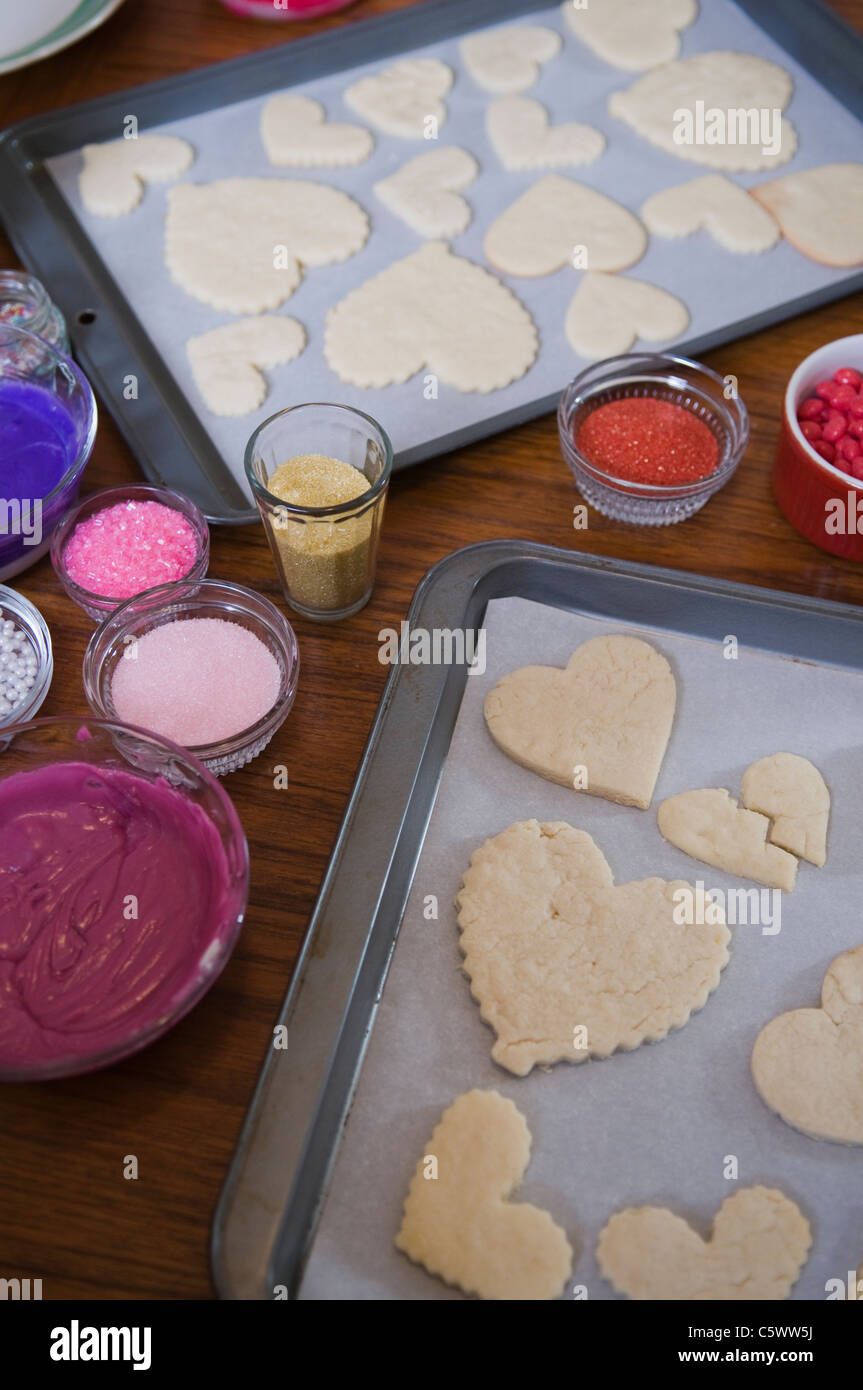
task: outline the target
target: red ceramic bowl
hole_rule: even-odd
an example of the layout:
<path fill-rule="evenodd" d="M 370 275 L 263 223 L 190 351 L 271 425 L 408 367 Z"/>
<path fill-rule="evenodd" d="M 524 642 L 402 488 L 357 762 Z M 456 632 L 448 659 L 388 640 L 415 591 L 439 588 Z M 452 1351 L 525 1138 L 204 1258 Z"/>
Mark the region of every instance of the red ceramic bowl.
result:
<path fill-rule="evenodd" d="M 788 383 L 773 472 L 773 488 L 780 509 L 792 525 L 807 539 L 831 554 L 863 562 L 863 483 L 827 462 L 813 450 L 799 429 L 796 412 L 802 401 L 812 394 L 818 382 L 831 377 L 838 368 L 849 365 L 863 371 L 863 333 L 836 340 L 815 351 L 798 366 Z"/>

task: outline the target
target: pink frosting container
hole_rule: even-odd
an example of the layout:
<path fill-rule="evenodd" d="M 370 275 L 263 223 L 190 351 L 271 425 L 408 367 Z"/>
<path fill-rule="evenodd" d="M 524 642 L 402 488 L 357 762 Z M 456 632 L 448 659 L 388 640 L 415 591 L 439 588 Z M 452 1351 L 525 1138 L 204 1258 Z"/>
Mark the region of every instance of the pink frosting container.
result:
<path fill-rule="evenodd" d="M 312 19 L 345 8 L 355 0 L 220 0 L 226 9 L 237 15 L 273 21 Z"/>

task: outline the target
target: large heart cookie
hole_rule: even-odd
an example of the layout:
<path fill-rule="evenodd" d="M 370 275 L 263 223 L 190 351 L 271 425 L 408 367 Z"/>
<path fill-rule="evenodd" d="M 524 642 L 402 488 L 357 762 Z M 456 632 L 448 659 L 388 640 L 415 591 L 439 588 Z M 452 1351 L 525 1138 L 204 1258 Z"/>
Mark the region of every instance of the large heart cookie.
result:
<path fill-rule="evenodd" d="M 830 966 L 823 982 L 821 1008 L 802 1008 L 776 1016 L 760 1031 L 753 1049 L 751 1063 L 753 1079 L 762 1100 L 788 1124 L 813 1138 L 848 1144 L 863 1144 L 863 946 L 839 955 Z"/>
<path fill-rule="evenodd" d="M 587 359 L 601 359 L 626 353 L 639 338 L 649 342 L 678 340 L 689 326 L 689 313 L 682 301 L 664 289 L 642 281 L 593 271 L 584 275 L 568 309 L 565 324 L 566 337 L 576 352 Z"/>
<path fill-rule="evenodd" d="M 588 125 L 573 123 L 551 126 L 546 109 L 538 101 L 518 96 L 500 98 L 490 104 L 486 114 L 486 128 L 493 147 L 505 168 L 516 171 L 593 163 L 603 151 L 606 141 L 601 133 Z"/>
<path fill-rule="evenodd" d="M 771 248 L 779 239 L 780 231 L 775 219 L 745 190 L 721 174 L 710 174 L 652 195 L 642 206 L 641 217 L 650 232 L 658 236 L 673 238 L 689 235 L 703 228 L 725 249 L 737 253 L 757 253 Z"/>
<path fill-rule="evenodd" d="M 468 36 L 462 41 L 461 51 L 466 67 L 478 84 L 487 90 L 499 94 L 523 93 L 537 81 L 541 65 L 555 57 L 562 45 L 559 34 L 545 27 L 524 25 L 505 29 L 485 30 Z"/>
<path fill-rule="evenodd" d="M 639 638 L 616 634 L 590 639 L 575 650 L 566 667 L 532 666 L 520 668 L 500 679 L 486 698 L 484 712 L 489 731 L 501 750 L 521 765 L 556 783 L 571 787 L 575 785 L 593 795 L 646 809 L 650 803 L 672 728 L 676 702 L 676 682 L 669 663 L 653 646 Z"/>
<path fill-rule="evenodd" d="M 491 224 L 484 243 L 487 258 L 499 271 L 518 276 L 540 276 L 550 274 L 572 263 L 577 248 L 581 248 L 589 269 L 615 271 L 631 265 L 642 256 L 648 238 L 640 221 L 622 205 L 586 185 L 553 173 L 537 181 Z"/>
<path fill-rule="evenodd" d="M 777 219 L 786 238 L 803 254 L 826 265 L 841 267 L 855 266 L 863 263 L 863 163 L 836 163 L 785 176 L 752 189 L 752 194 Z M 822 216 L 824 207 L 830 209 L 830 216 Z"/>
<path fill-rule="evenodd" d="M 304 349 L 306 338 L 302 324 L 291 318 L 273 315 L 261 315 L 226 324 L 189 340 L 186 345 L 188 358 L 196 384 L 208 408 L 215 414 L 222 416 L 238 416 L 254 410 L 265 401 L 268 388 L 262 369 L 269 368 L 291 361 Z"/>
<path fill-rule="evenodd" d="M 634 71 L 643 71 L 676 58 L 680 48 L 679 31 L 688 27 L 697 15 L 696 0 L 603 0 L 587 3 L 582 0 L 565 0 L 562 9 L 571 30 L 604 61 L 619 68 Z"/>
<path fill-rule="evenodd" d="M 290 93 L 279 93 L 266 101 L 261 118 L 261 135 L 269 160 L 273 165 L 301 167 L 327 167 L 359 164 L 367 159 L 372 152 L 374 141 L 370 131 L 356 125 L 327 122 L 324 107 L 313 99 Z"/>
<path fill-rule="evenodd" d="M 662 64 L 635 81 L 629 88 L 611 94 L 608 109 L 648 141 L 678 158 L 730 171 L 767 169 L 788 161 L 795 152 L 797 143 L 793 126 L 783 117 L 774 129 L 774 114 L 785 108 L 792 94 L 792 80 L 783 69 L 765 59 L 737 52 L 709 51 L 684 60 Z"/>
<path fill-rule="evenodd" d="M 430 119 L 436 132 L 444 122 L 448 113 L 443 98 L 453 84 L 453 72 L 445 63 L 430 59 L 406 59 L 398 62 L 374 75 L 362 78 L 348 88 L 343 96 L 346 104 L 385 133 L 404 138 L 422 138 L 428 134 Z"/>
<path fill-rule="evenodd" d="M 238 314 L 255 314 L 277 307 L 290 297 L 302 278 L 302 267 L 317 267 L 346 260 L 365 244 L 370 224 L 364 211 L 351 197 L 337 189 L 310 182 L 262 178 L 231 178 L 204 185 L 182 184 L 169 191 L 165 235 L 165 261 L 172 278 L 190 294 L 213 307 Z"/>
<path fill-rule="evenodd" d="M 466 229 L 471 219 L 471 206 L 458 193 L 476 178 L 479 167 L 472 155 L 457 147 L 442 147 L 411 159 L 395 173 L 374 185 L 374 191 L 386 206 L 422 236 L 437 238 L 452 238 Z"/>
<path fill-rule="evenodd" d="M 794 1203 L 779 1190 L 758 1186 L 739 1190 L 725 1200 L 716 1215 L 711 1238 L 706 1242 L 685 1220 L 663 1207 L 630 1208 L 615 1214 L 600 1233 L 596 1256 L 603 1275 L 622 1293 L 635 1300 L 695 1301 L 780 1300 L 787 1298 L 807 1258 L 812 1241 L 809 1223 Z"/>
<path fill-rule="evenodd" d="M 769 838 L 772 843 L 820 867 L 826 862 L 827 836 L 830 808 L 830 793 L 820 771 L 807 759 L 795 754 L 781 752 L 761 759 L 747 769 L 741 782 L 744 806 L 771 818 Z"/>
<path fill-rule="evenodd" d="M 664 1038 L 669 1031 L 682 1027 L 716 987 L 728 958 L 729 932 L 724 924 L 679 924 L 675 896 L 692 885 L 653 878 L 615 886 L 610 866 L 590 835 L 565 823 L 540 824 L 535 820 L 516 823 L 483 844 L 473 855 L 456 900 L 465 970 L 482 1017 L 498 1034 L 491 1055 L 501 1066 L 522 1077 L 534 1067 L 564 1060 L 575 1063 Z"/>
<path fill-rule="evenodd" d="M 526 1122 L 514 1103 L 494 1091 L 473 1090 L 458 1097 L 442 1115 L 418 1164 L 406 1198 L 402 1223 L 395 1242 L 398 1248 L 446 1282 L 488 1300 L 548 1300 L 560 1295 L 571 1271 L 573 1253 L 565 1234 L 545 1211 L 526 1203 L 514 1203 L 508 1200 L 519 1185 L 530 1159 L 531 1137 Z"/>
<path fill-rule="evenodd" d="M 443 242 L 432 242 L 368 280 L 329 311 L 324 352 L 330 367 L 345 381 L 361 387 L 381 387 L 406 381 L 424 368 L 458 391 L 485 392 L 500 388 L 521 377 L 534 362 L 538 349 L 538 336 L 530 314 L 511 291 L 486 270 L 452 253 Z"/>
<path fill-rule="evenodd" d="M 182 139 L 166 136 L 140 136 L 134 139 L 121 139 L 102 144 L 85 145 L 82 151 L 83 167 L 79 175 L 79 191 L 86 210 L 99 216 L 119 216 L 129 212 L 141 201 L 145 183 L 165 181 L 176 177 L 187 170 L 195 157 L 193 147 Z"/>
<path fill-rule="evenodd" d="M 797 859 L 783 849 L 768 842 L 769 822 L 766 816 L 740 806 L 725 788 L 704 788 L 680 793 L 663 800 L 658 809 L 658 826 L 664 838 L 690 856 L 725 872 L 752 879 L 767 886 L 792 891 L 796 883 Z"/>

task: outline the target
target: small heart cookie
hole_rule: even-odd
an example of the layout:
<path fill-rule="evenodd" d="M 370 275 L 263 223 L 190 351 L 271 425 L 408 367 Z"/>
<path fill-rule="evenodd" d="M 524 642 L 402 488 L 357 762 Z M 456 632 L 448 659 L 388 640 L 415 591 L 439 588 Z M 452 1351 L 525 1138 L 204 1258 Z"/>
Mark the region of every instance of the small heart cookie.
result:
<path fill-rule="evenodd" d="M 261 118 L 261 136 L 271 165 L 305 167 L 330 167 L 360 164 L 373 152 L 374 140 L 369 130 L 351 124 L 327 122 L 324 107 L 315 100 L 290 93 L 279 93 L 266 101 Z"/>
<path fill-rule="evenodd" d="M 584 184 L 557 174 L 551 174 L 537 181 L 493 222 L 486 236 L 484 246 L 487 258 L 499 271 L 516 276 L 532 277 L 551 274 L 572 263 L 576 248 L 584 248 L 588 265 L 595 270 L 616 271 L 630 266 L 642 256 L 647 243 L 647 235 L 640 221 L 622 205 Z"/>
<path fill-rule="evenodd" d="M 807 759 L 792 753 L 777 753 L 761 759 L 747 769 L 741 782 L 744 806 L 772 819 L 768 838 L 773 843 L 821 868 L 826 861 L 826 846 L 830 807 L 830 793 L 820 771 Z"/>
<path fill-rule="evenodd" d="M 222 416 L 239 416 L 254 410 L 262 404 L 268 392 L 268 385 L 261 369 L 269 368 L 291 361 L 302 352 L 307 338 L 302 325 L 292 318 L 270 315 L 261 315 L 230 323 L 188 340 L 186 349 L 195 382 L 207 406 L 214 414 Z"/>
<path fill-rule="evenodd" d="M 115 217 L 130 212 L 141 201 L 145 183 L 166 181 L 177 177 L 189 168 L 194 158 L 193 147 L 182 139 L 166 136 L 140 136 L 134 139 L 121 139 L 101 144 L 85 145 L 82 150 L 83 167 L 79 175 L 79 189 L 83 204 L 88 212 L 101 216 Z"/>
<path fill-rule="evenodd" d="M 635 1300 L 695 1301 L 780 1300 L 787 1298 L 806 1261 L 812 1241 L 809 1223 L 796 1205 L 779 1190 L 758 1186 L 739 1190 L 723 1202 L 715 1219 L 711 1237 L 707 1242 L 684 1220 L 664 1207 L 629 1208 L 612 1216 L 600 1234 L 596 1258 L 602 1273 L 618 1291 Z"/>
<path fill-rule="evenodd" d="M 347 89 L 344 95 L 346 104 L 385 133 L 403 138 L 424 138 L 429 119 L 434 121 L 436 130 L 446 121 L 447 109 L 442 99 L 452 87 L 453 71 L 444 63 L 430 59 L 407 59 L 398 62 L 374 75 L 362 78 Z"/>
<path fill-rule="evenodd" d="M 774 1017 L 759 1033 L 752 1052 L 751 1066 L 754 1083 L 764 1103 L 788 1124 L 812 1138 L 852 1145 L 863 1145 L 863 946 L 840 954 L 830 965 L 823 981 L 821 1008 L 803 1008 Z"/>
<path fill-rule="evenodd" d="M 778 221 L 784 236 L 804 255 L 823 264 L 839 267 L 849 267 L 863 264 L 863 163 L 836 163 L 785 176 L 752 189 L 752 194 Z M 821 213 L 825 207 L 831 210 L 826 218 Z"/>
<path fill-rule="evenodd" d="M 486 114 L 486 129 L 493 147 L 505 168 L 515 171 L 592 163 L 603 153 L 606 141 L 601 133 L 588 125 L 573 123 L 551 126 L 545 107 L 533 99 L 514 96 L 505 97 L 491 103 Z"/>
<path fill-rule="evenodd" d="M 504 676 L 487 695 L 483 711 L 489 731 L 499 748 L 516 762 L 551 781 L 573 788 L 577 768 L 586 770 L 586 790 L 592 795 L 644 809 L 648 808 L 672 729 L 676 702 L 676 682 L 669 663 L 655 648 L 641 639 L 621 634 L 592 638 L 577 648 L 565 668 L 529 665 Z"/>
<path fill-rule="evenodd" d="M 526 25 L 499 30 L 481 31 L 462 40 L 461 53 L 467 69 L 478 84 L 486 90 L 499 94 L 513 94 L 525 91 L 535 83 L 542 65 L 554 58 L 562 47 L 560 35 L 545 27 Z"/>
<path fill-rule="evenodd" d="M 796 882 L 797 859 L 783 849 L 767 842 L 770 823 L 766 816 L 740 806 L 725 788 L 706 788 L 679 793 L 664 800 L 658 808 L 658 828 L 666 840 L 692 857 L 728 873 L 751 879 L 767 886 L 793 891 Z"/>
<path fill-rule="evenodd" d="M 710 174 L 662 191 L 650 197 L 642 206 L 641 217 L 650 232 L 658 236 L 672 238 L 687 236 L 704 227 L 719 245 L 734 253 L 756 253 L 765 251 L 775 245 L 780 235 L 780 229 L 774 218 L 745 190 L 721 174 Z"/>
<path fill-rule="evenodd" d="M 696 0 L 606 0 L 589 4 L 564 0 L 562 10 L 570 28 L 576 36 L 604 61 L 619 68 L 634 71 L 643 71 L 676 58 L 680 47 L 679 32 L 691 25 L 697 14 Z"/>
<path fill-rule="evenodd" d="M 422 236 L 437 238 L 454 237 L 466 229 L 471 219 L 471 206 L 457 192 L 473 182 L 479 171 L 478 163 L 469 153 L 457 147 L 443 147 L 418 156 L 406 163 L 394 174 L 374 185 L 374 192 L 388 208 Z"/>
<path fill-rule="evenodd" d="M 473 1090 L 458 1097 L 443 1114 L 432 1134 L 410 1184 L 396 1246 L 413 1260 L 448 1283 L 487 1300 L 546 1300 L 558 1297 L 571 1273 L 573 1253 L 565 1234 L 546 1211 L 526 1203 L 513 1203 L 509 1199 L 521 1180 L 530 1160 L 531 1138 L 526 1122 L 514 1103 L 494 1091 Z"/>
<path fill-rule="evenodd" d="M 677 340 L 689 326 L 689 314 L 685 305 L 668 291 L 642 281 L 595 272 L 585 274 L 570 304 L 565 323 L 566 336 L 573 349 L 581 356 L 590 359 L 601 359 L 626 353 L 639 338 L 649 342 Z"/>

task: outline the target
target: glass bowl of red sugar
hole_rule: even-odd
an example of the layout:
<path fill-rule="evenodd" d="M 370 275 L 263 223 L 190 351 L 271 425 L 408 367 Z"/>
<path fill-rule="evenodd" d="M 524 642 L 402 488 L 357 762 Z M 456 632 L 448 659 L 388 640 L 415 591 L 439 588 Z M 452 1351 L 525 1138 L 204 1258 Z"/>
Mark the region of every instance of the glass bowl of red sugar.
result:
<path fill-rule="evenodd" d="M 557 413 L 562 452 L 586 501 L 606 517 L 633 524 L 659 526 L 677 523 L 693 515 L 731 478 L 739 463 L 749 438 L 749 415 L 733 384 L 705 366 L 688 359 L 661 354 L 627 354 L 597 362 L 574 379 L 563 394 Z"/>
<path fill-rule="evenodd" d="M 188 750 L 218 777 L 243 767 L 262 752 L 288 715 L 296 694 L 300 663 L 297 640 L 291 625 L 265 596 L 232 582 L 209 578 L 199 582 L 178 582 L 160 586 L 125 602 L 94 631 L 85 653 L 82 675 L 86 699 L 96 715 L 149 729 Z"/>
<path fill-rule="evenodd" d="M 193 501 L 169 489 L 142 485 L 112 488 L 91 495 L 67 513 L 53 535 L 51 547 L 52 564 L 67 594 L 96 622 L 100 622 L 125 601 L 161 584 L 187 579 L 203 579 L 209 564 L 209 529 L 205 518 Z"/>

